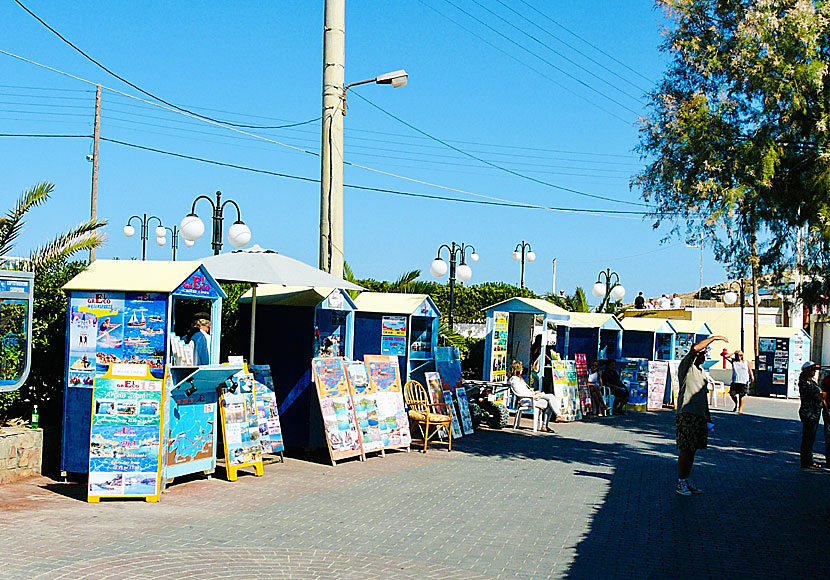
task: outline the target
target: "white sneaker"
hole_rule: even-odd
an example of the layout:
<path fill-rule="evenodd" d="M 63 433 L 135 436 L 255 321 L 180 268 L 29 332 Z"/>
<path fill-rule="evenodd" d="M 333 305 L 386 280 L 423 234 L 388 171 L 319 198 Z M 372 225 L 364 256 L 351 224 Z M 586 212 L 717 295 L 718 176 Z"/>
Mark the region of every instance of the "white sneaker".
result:
<path fill-rule="evenodd" d="M 691 496 L 693 493 L 686 481 L 678 481 L 676 488 L 676 494 L 683 496 Z"/>

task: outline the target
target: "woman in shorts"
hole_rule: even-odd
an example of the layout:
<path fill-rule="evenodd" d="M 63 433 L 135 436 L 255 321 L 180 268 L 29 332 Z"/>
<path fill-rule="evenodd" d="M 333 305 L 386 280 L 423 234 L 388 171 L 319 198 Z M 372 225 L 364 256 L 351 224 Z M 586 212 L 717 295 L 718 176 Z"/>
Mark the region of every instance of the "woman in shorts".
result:
<path fill-rule="evenodd" d="M 732 376 L 730 390 L 730 395 L 735 405 L 732 411 L 742 413 L 744 399 L 747 394 L 748 386 L 754 379 L 752 370 L 744 359 L 742 350 L 736 350 L 730 359 L 728 358 L 732 365 Z"/>

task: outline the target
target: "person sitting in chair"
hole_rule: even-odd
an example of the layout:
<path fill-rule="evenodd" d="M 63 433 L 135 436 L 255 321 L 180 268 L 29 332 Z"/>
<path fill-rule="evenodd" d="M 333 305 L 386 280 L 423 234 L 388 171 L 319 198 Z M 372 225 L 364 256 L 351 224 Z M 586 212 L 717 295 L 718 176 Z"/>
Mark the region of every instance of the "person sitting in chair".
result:
<path fill-rule="evenodd" d="M 625 412 L 629 396 L 629 392 L 621 380 L 619 374 L 616 370 L 616 365 L 615 360 L 611 359 L 606 363 L 606 367 L 602 374 L 602 384 L 609 388 L 614 397 L 613 408 L 613 414 L 625 414 Z"/>
<path fill-rule="evenodd" d="M 525 381 L 522 377 L 523 365 L 521 361 L 516 360 L 511 363 L 511 376 L 508 382 L 511 390 L 516 397 L 520 400 L 526 399 L 531 400 L 534 406 L 540 410 L 546 410 L 546 420 L 544 426 L 540 429 L 543 431 L 549 431 L 549 424 L 552 418 L 556 417 L 556 408 L 557 404 L 555 396 L 551 394 L 547 394 L 540 391 L 534 391 L 530 389 Z"/>
<path fill-rule="evenodd" d="M 599 416 L 608 415 L 609 410 L 602 395 L 601 388 L 602 384 L 600 374 L 598 370 L 599 365 L 597 361 L 591 361 L 588 379 L 588 385 L 594 413 Z"/>

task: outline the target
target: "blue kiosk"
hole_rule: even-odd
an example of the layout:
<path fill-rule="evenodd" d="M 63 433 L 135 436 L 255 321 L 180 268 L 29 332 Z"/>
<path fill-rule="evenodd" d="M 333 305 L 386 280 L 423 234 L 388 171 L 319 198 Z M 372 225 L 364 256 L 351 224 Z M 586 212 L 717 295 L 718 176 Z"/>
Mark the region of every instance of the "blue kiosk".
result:
<path fill-rule="evenodd" d="M 515 297 L 486 308 L 486 336 L 485 343 L 484 380 L 502 382 L 506 381 L 509 368 L 512 360 L 519 360 L 525 363 L 536 361 L 529 361 L 531 346 L 537 335 L 542 335 L 542 354 L 557 340 L 557 326 L 569 324 L 572 313 L 545 300 L 520 297 Z"/>
<path fill-rule="evenodd" d="M 61 468 L 63 473 L 88 473 L 93 383 L 112 368 L 129 369 L 131 365 L 146 365 L 154 379 L 167 379 L 164 386 L 165 414 L 165 445 L 172 458 L 167 460 L 166 478 L 198 472 L 212 473 L 216 464 L 216 410 L 217 386 L 242 369 L 241 365 L 219 365 L 222 299 L 227 296 L 203 265 L 196 262 L 97 260 L 63 287 L 68 294 L 63 426 Z M 197 367 L 191 366 L 173 354 L 178 350 L 175 345 L 190 327 L 194 313 L 209 310 L 212 322 L 210 337 L 210 365 Z M 213 432 L 204 434 L 205 442 L 199 457 L 175 453 L 178 436 L 191 427 L 190 420 L 197 420 L 212 425 Z M 209 416 L 195 418 L 193 409 Z"/>
<path fill-rule="evenodd" d="M 260 285 L 257 289 L 255 357 L 256 364 L 270 364 L 285 446 L 299 448 L 326 447 L 325 432 L 312 374 L 311 359 L 318 356 L 338 356 L 354 358 L 353 348 L 356 305 L 346 292 L 336 288 Z M 249 291 L 239 299 L 241 314 L 241 331 L 249 334 L 250 306 L 253 294 Z"/>
<path fill-rule="evenodd" d="M 623 358 L 633 358 L 651 360 L 670 360 L 674 359 L 676 332 L 668 319 L 644 317 L 640 318 L 630 318 L 626 317 L 621 322 L 624 331 L 623 335 L 622 354 Z"/>
<path fill-rule="evenodd" d="M 676 360 L 682 359 L 692 346 L 697 343 L 713 334 L 712 330 L 707 323 L 693 320 L 679 320 L 671 319 L 669 322 L 676 334 L 672 358 Z"/>
<path fill-rule="evenodd" d="M 440 313 L 432 299 L 425 294 L 362 292 L 354 301 L 357 308 L 355 319 L 354 358 L 360 361 L 365 354 L 393 354 L 398 356 L 403 381 L 415 380 L 425 385 L 424 372 L 437 371 L 436 362 L 436 350 L 438 343 Z"/>
<path fill-rule="evenodd" d="M 611 314 L 599 313 L 582 313 L 572 312 L 570 316 L 570 320 L 567 326 L 559 325 L 557 332 L 557 353 L 564 359 L 572 358 L 576 353 L 584 353 L 589 364 L 594 360 L 618 359 L 622 356 L 623 334 L 623 326 L 616 317 Z"/>

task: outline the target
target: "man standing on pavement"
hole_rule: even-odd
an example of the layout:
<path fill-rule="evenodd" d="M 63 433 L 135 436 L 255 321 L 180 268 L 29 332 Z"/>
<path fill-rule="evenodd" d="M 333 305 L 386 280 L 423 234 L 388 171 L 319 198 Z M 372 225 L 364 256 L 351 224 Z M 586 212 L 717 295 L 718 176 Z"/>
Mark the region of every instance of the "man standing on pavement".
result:
<path fill-rule="evenodd" d="M 680 385 L 677 397 L 676 420 L 676 439 L 679 452 L 678 463 L 678 479 L 676 491 L 679 495 L 687 496 L 703 492 L 689 481 L 696 451 L 707 447 L 708 439 L 708 424 L 711 420 L 708 404 L 707 380 L 701 366 L 706 357 L 706 349 L 713 342 L 718 340 L 729 342 L 725 337 L 718 335 L 704 339 L 693 346 L 680 362 L 678 372 Z"/>
<path fill-rule="evenodd" d="M 824 407 L 822 411 L 824 424 L 825 461 L 825 467 L 830 469 L 830 373 L 828 373 L 821 382 L 820 387 L 821 390 L 824 394 Z"/>

